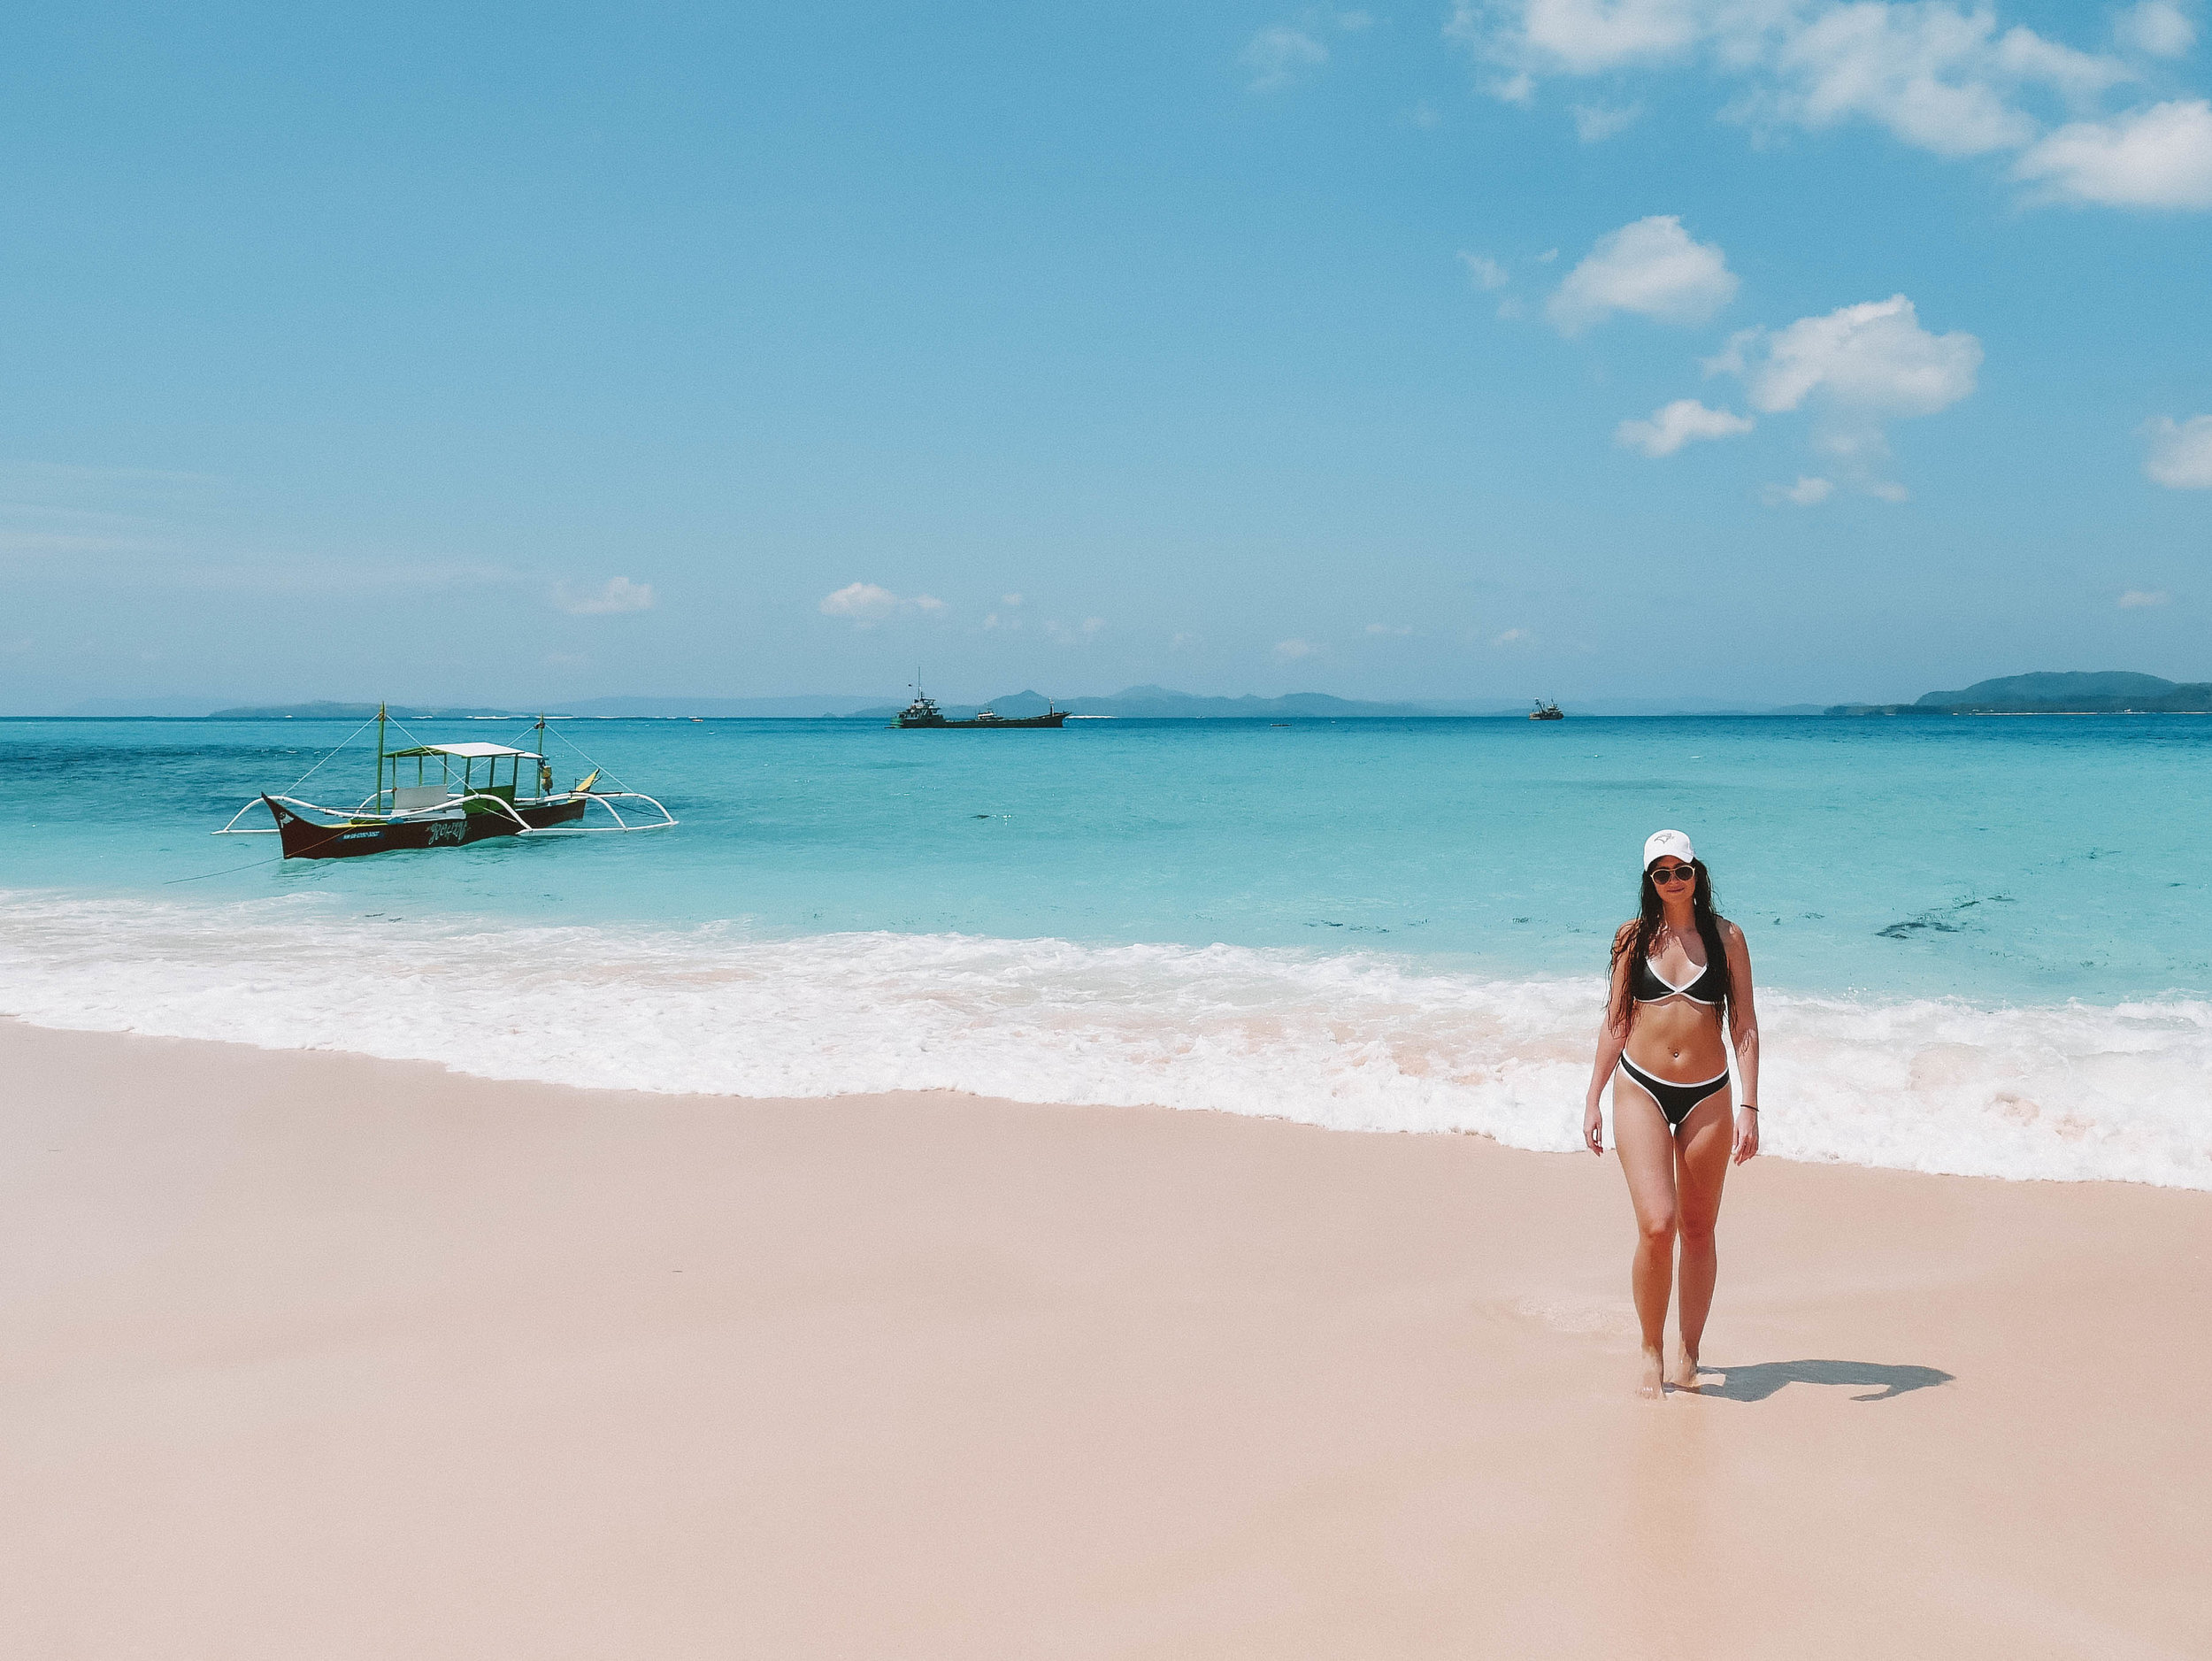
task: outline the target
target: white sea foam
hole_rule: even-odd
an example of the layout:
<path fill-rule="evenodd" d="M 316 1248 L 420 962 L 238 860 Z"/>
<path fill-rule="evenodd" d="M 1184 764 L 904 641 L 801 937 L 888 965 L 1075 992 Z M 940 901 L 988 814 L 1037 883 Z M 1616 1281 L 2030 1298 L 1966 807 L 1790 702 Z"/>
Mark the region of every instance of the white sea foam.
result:
<path fill-rule="evenodd" d="M 1217 1109 L 1354 1130 L 1475 1131 L 1524 1149 L 1574 1149 L 1601 993 L 1595 980 L 1488 980 L 1376 956 L 865 933 L 764 940 L 730 925 L 687 931 L 411 923 L 335 916 L 316 897 L 198 906 L 0 895 L 0 1010 L 41 1024 L 426 1059 L 481 1075 L 652 1090 L 805 1096 L 931 1088 L 1068 1103 Z M 1766 1150 L 1783 1157 L 2012 1178 L 2116 1179 L 2212 1189 L 2212 1003 L 2177 997 L 2120 1005 L 1985 1009 L 1947 999 L 1880 1003 L 1762 992 Z"/>

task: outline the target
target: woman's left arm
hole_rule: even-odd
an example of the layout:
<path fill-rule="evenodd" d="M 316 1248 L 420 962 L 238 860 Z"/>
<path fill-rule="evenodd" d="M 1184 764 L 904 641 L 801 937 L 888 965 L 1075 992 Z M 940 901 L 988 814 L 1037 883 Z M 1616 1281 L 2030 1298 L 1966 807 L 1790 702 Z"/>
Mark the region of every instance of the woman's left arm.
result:
<path fill-rule="evenodd" d="M 1760 1142 L 1759 1088 L 1760 1050 L 1753 977 L 1747 941 L 1740 928 L 1731 922 L 1726 927 L 1726 946 L 1729 960 L 1732 1036 L 1740 1082 L 1739 1103 L 1736 1117 L 1733 1158 L 1739 1165 L 1757 1154 Z"/>

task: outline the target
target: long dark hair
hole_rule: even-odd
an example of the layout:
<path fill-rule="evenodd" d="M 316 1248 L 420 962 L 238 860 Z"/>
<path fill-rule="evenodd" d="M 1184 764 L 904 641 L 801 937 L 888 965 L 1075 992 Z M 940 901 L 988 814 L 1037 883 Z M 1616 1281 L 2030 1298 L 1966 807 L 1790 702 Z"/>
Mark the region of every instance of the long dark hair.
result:
<path fill-rule="evenodd" d="M 1612 1020 L 1617 1028 L 1624 1032 L 1632 1028 L 1637 1006 L 1633 996 L 1634 967 L 1646 961 L 1664 922 L 1664 906 L 1647 867 L 1640 880 L 1639 917 L 1617 932 L 1611 957 L 1619 989 L 1615 994 Z M 1709 873 L 1702 860 L 1690 860 L 1694 875 L 1692 907 L 1696 927 L 1706 950 L 1709 967 L 1717 974 L 1720 995 L 1716 1002 L 1724 1029 L 1727 1024 L 1732 988 L 1726 950 L 1721 934 Z M 1617 977 L 1618 964 L 1625 954 L 1631 967 L 1628 977 Z"/>

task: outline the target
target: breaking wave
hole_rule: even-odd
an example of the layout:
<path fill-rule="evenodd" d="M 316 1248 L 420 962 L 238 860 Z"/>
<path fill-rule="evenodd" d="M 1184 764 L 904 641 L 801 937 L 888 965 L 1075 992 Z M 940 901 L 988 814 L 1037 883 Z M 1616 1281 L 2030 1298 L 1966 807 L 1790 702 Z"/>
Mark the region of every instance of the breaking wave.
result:
<path fill-rule="evenodd" d="M 865 933 L 772 939 L 727 923 L 687 930 L 499 925 L 337 914 L 319 896 L 201 906 L 0 894 L 0 1011 L 41 1025 L 419 1058 L 482 1076 L 657 1091 L 782 1097 L 941 1088 L 1041 1102 L 1220 1110 L 1357 1131 L 1472 1131 L 1526 1150 L 1574 1150 L 1601 993 L 1594 979 L 1489 979 L 1379 955 Z M 2109 1179 L 2212 1189 L 2212 1002 L 2179 996 L 2117 1004 L 1985 1008 L 1947 998 L 1884 1002 L 1762 991 L 1766 1150 L 1786 1157 L 2008 1178 Z"/>

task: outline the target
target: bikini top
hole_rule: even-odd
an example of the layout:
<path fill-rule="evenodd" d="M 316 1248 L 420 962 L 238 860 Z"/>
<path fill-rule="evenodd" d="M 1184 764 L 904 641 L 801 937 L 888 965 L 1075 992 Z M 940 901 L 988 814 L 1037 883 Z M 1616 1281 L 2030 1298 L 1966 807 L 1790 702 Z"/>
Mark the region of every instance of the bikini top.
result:
<path fill-rule="evenodd" d="M 1647 957 L 1639 963 L 1632 973 L 1632 996 L 1637 1003 L 1654 1003 L 1678 994 L 1697 1004 L 1717 1008 L 1721 996 L 1721 983 L 1714 965 L 1710 960 L 1691 982 L 1678 987 L 1661 977 Z"/>

